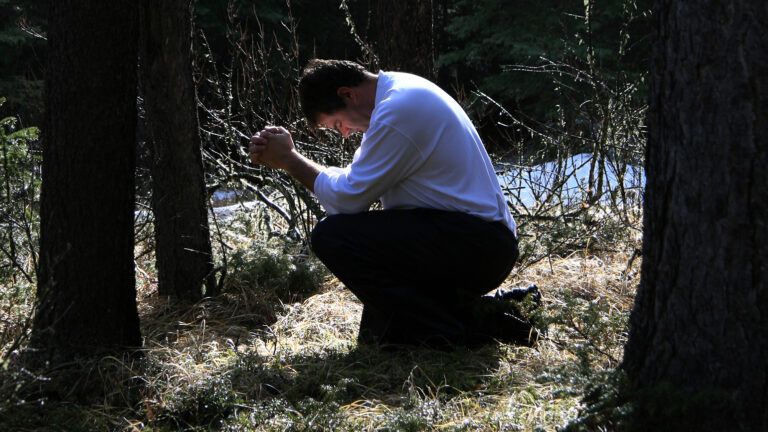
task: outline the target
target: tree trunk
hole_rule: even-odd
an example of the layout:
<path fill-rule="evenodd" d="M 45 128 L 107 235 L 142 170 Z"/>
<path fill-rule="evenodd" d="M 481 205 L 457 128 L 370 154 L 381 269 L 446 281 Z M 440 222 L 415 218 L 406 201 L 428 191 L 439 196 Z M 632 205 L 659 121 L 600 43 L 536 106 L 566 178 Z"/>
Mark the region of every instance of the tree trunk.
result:
<path fill-rule="evenodd" d="M 635 418 L 640 430 L 768 430 L 768 169 L 768 12 L 764 0 L 686 1 L 657 0 L 658 32 L 652 69 L 646 171 L 646 186 L 642 278 L 631 320 L 630 333 L 623 366 L 639 398 Z"/>
<path fill-rule="evenodd" d="M 151 151 L 152 203 L 155 219 L 156 257 L 159 294 L 196 301 L 203 296 L 202 285 L 206 285 L 207 294 L 212 294 L 215 286 L 207 212 L 207 197 L 205 188 L 191 56 L 192 37 L 190 0 L 171 0 L 159 2 L 143 0 L 141 10 L 141 70 L 148 136 Z"/>
<path fill-rule="evenodd" d="M 58 0 L 50 3 L 48 38 L 49 49 L 46 82 L 46 108 L 43 149 L 40 262 L 38 272 L 38 295 L 40 303 L 34 326 L 33 344 L 48 350 L 54 358 L 65 359 L 117 347 L 129 346 L 138 347 L 141 343 L 136 302 L 134 266 L 134 172 L 135 158 L 138 10 L 133 2 L 101 2 L 77 0 Z"/>
<path fill-rule="evenodd" d="M 434 70 L 435 52 L 433 42 L 433 23 L 432 0 L 378 0 L 376 6 L 377 52 L 379 59 L 379 64 L 382 69 L 414 73 L 429 79 L 434 79 Z"/>

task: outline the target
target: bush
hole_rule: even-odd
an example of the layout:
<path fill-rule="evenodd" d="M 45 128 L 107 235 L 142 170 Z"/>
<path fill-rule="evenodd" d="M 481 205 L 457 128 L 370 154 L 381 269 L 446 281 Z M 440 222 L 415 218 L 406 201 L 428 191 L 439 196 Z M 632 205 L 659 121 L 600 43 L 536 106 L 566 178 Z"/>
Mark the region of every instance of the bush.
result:
<path fill-rule="evenodd" d="M 305 255 L 291 255 L 278 246 L 261 244 L 254 242 L 247 248 L 236 251 L 230 258 L 229 264 L 230 268 L 225 291 L 237 290 L 265 300 L 269 299 L 286 303 L 291 303 L 302 300 L 311 294 L 317 292 L 326 274 L 325 268 L 317 261 Z"/>
<path fill-rule="evenodd" d="M 41 175 L 41 158 L 36 146 L 40 130 L 34 127 L 18 129 L 18 120 L 14 117 L 7 117 L 0 120 L 0 204 L 0 288 L 0 361 L 4 361 L 12 351 L 19 347 L 29 328 L 34 299 L 35 270 L 37 265 L 39 226 L 39 198 Z M 6 101 L 0 97 L 0 107 Z"/>

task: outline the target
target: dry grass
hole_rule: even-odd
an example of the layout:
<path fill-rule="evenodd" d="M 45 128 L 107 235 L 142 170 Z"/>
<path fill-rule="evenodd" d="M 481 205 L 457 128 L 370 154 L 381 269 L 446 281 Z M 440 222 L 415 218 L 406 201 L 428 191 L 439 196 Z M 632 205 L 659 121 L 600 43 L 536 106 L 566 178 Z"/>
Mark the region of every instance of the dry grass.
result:
<path fill-rule="evenodd" d="M 511 285 L 536 281 L 545 291 L 544 319 L 550 322 L 549 335 L 535 350 L 500 344 L 477 350 L 458 349 L 452 353 L 419 348 L 387 353 L 356 346 L 355 340 L 361 308 L 358 302 L 334 279 L 327 280 L 321 292 L 300 303 L 286 305 L 275 323 L 261 329 L 238 324 L 238 318 L 215 320 L 216 310 L 229 308 L 213 302 L 197 305 L 188 316 L 194 318 L 175 329 L 171 339 L 160 336 L 169 333 L 161 320 L 156 327 L 145 329 L 145 334 L 154 335 L 147 351 L 151 381 L 146 384 L 153 397 L 144 399 L 145 412 L 128 423 L 166 430 L 196 426 L 202 429 L 213 427 L 229 430 L 540 430 L 556 430 L 577 416 L 583 390 L 601 371 L 613 368 L 621 357 L 624 335 L 621 330 L 630 307 L 636 279 L 623 277 L 629 257 L 619 253 L 600 257 L 578 254 L 542 263 L 510 278 Z M 587 322 L 588 316 L 596 316 L 597 322 Z"/>
<path fill-rule="evenodd" d="M 538 284 L 544 294 L 544 305 L 536 318 L 548 325 L 548 336 L 532 349 L 499 344 L 472 350 L 439 351 L 419 348 L 385 351 L 355 345 L 361 305 L 335 278 L 326 277 L 317 293 L 294 302 L 281 303 L 278 296 L 261 295 L 275 279 L 252 279 L 264 266 L 250 266 L 252 255 L 243 254 L 244 267 L 230 276 L 231 284 L 222 296 L 192 305 L 178 305 L 156 297 L 149 264 L 141 268 L 138 286 L 144 347 L 141 358 L 107 358 L 77 365 L 75 386 L 70 376 L 50 370 L 43 378 L 5 371 L 4 379 L 19 383 L 15 391 L 4 391 L 5 400 L 0 405 L 1 430 L 36 431 L 83 430 L 169 431 L 182 430 L 272 431 L 295 430 L 483 431 L 556 430 L 577 417 L 585 389 L 598 382 L 621 360 L 627 319 L 638 280 L 639 259 L 628 269 L 629 253 L 620 252 L 594 254 L 578 252 L 565 257 L 550 257 L 509 276 L 508 285 Z M 238 247 L 253 248 L 253 243 L 238 243 Z"/>

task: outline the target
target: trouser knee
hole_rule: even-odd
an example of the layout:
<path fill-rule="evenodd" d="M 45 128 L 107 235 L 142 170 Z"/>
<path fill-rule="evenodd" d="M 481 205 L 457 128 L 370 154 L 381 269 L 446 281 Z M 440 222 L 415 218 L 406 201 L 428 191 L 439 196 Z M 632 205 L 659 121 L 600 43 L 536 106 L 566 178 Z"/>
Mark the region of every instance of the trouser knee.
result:
<path fill-rule="evenodd" d="M 342 231 L 340 220 L 342 215 L 333 215 L 325 218 L 316 224 L 310 235 L 310 246 L 313 252 L 321 261 L 325 262 L 327 258 L 338 253 L 339 238 Z"/>

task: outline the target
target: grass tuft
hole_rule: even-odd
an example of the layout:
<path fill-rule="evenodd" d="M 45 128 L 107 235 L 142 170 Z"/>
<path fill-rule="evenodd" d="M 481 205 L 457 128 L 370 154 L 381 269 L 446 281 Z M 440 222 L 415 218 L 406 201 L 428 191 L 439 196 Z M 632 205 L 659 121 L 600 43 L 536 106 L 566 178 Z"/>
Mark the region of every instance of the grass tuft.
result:
<path fill-rule="evenodd" d="M 145 431 L 210 430 L 239 431 L 549 431 L 568 426 L 577 428 L 614 412 L 608 402 L 587 420 L 579 420 L 584 393 L 598 399 L 610 393 L 626 339 L 627 319 L 638 280 L 639 261 L 631 258 L 632 246 L 623 251 L 577 252 L 536 262 L 511 275 L 505 284 L 519 287 L 535 282 L 543 292 L 543 306 L 534 312 L 536 321 L 547 328 L 547 334 L 534 349 L 498 343 L 476 349 L 457 348 L 448 352 L 421 348 L 385 350 L 355 344 L 362 305 L 337 281 L 314 261 L 297 253 L 275 254 L 269 250 L 286 250 L 284 246 L 247 241 L 234 243 L 229 255 L 231 266 L 223 294 L 192 305 L 175 303 L 155 296 L 151 271 L 139 280 L 139 302 L 144 346 L 139 356 L 112 357 L 82 362 L 55 369 L 28 371 L 10 361 L 5 365 L 0 386 L 0 429 L 19 431 L 104 430 Z"/>

